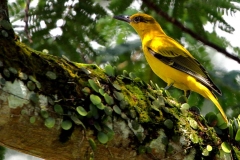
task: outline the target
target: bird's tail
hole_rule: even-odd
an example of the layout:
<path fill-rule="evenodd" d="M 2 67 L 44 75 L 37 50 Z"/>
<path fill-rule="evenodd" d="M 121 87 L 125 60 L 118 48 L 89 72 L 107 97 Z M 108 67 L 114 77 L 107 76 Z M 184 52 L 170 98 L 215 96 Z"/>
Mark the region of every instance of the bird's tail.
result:
<path fill-rule="evenodd" d="M 211 91 L 207 89 L 206 91 L 205 89 L 205 92 L 208 98 L 213 102 L 220 112 L 225 122 L 228 123 L 228 120 L 226 115 L 218 101 L 214 95 Z"/>

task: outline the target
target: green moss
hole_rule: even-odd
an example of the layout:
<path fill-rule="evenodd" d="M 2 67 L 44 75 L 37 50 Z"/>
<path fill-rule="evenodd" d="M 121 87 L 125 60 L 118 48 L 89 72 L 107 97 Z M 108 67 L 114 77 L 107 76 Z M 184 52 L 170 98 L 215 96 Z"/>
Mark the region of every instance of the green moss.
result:
<path fill-rule="evenodd" d="M 212 139 L 208 141 L 211 141 L 213 143 L 215 144 L 213 145 L 220 145 L 221 140 L 220 139 L 217 135 L 214 129 L 215 128 L 209 127 L 208 130 L 205 131 L 205 135 L 206 133 L 207 137 L 210 137 Z"/>
<path fill-rule="evenodd" d="M 80 97 L 77 102 L 86 102 L 91 103 L 89 96 L 93 92 L 92 88 L 85 88 L 89 86 L 88 79 L 97 78 L 101 84 L 102 94 L 107 93 L 111 98 L 114 92 L 110 89 L 114 89 L 123 95 L 124 99 L 114 101 L 114 103 L 109 101 L 108 105 L 118 105 L 121 112 L 115 109 L 114 112 L 119 113 L 113 115 L 127 119 L 137 119 L 137 125 L 142 126 L 144 131 L 139 134 L 138 138 L 140 142 L 151 141 L 144 137 L 146 136 L 144 122 L 148 125 L 148 131 L 152 131 L 155 135 L 158 130 L 152 127 L 156 124 L 160 129 L 163 126 L 166 119 L 171 119 L 173 123 L 171 123 L 174 127 L 166 125 L 172 130 L 172 134 L 166 134 L 164 129 L 161 129 L 161 135 L 150 142 L 154 150 L 160 148 L 164 151 L 168 142 L 172 141 L 174 135 L 178 136 L 174 142 L 179 141 L 178 134 L 186 141 L 186 146 L 193 143 L 188 139 L 190 134 L 193 142 L 202 145 L 207 145 L 206 142 L 214 142 L 213 146 L 219 146 L 221 141 L 216 134 L 213 128 L 209 127 L 207 131 L 204 126 L 198 125 L 198 128 L 194 127 L 196 124 L 204 123 L 201 118 L 187 111 L 186 114 L 182 114 L 179 103 L 171 97 L 162 97 L 162 90 L 160 90 L 155 86 L 153 90 L 151 86 L 144 85 L 141 81 L 128 80 L 127 82 L 122 82 L 122 79 L 118 77 L 112 82 L 115 77 L 109 78 L 103 70 L 95 65 L 83 64 L 71 62 L 66 59 L 35 51 L 25 46 L 24 44 L 17 42 L 19 51 L 16 50 L 16 47 L 12 47 L 13 43 L 8 43 L 9 47 L 4 49 L 7 54 L 2 56 L 4 59 L 4 67 L 14 67 L 18 72 L 22 64 L 26 66 L 22 72 L 27 76 L 19 76 L 24 78 L 29 79 L 29 73 L 39 81 L 42 85 L 41 89 L 45 94 L 52 93 L 51 88 L 51 84 L 44 73 L 51 71 L 57 74 L 57 78 L 55 83 L 66 84 L 65 82 L 71 82 L 71 85 L 58 86 L 58 90 L 62 90 L 64 92 L 57 92 L 58 100 L 61 99 L 60 103 L 64 102 L 64 99 L 68 99 L 69 94 L 64 94 L 71 92 L 71 95 Z M 84 116 L 80 117 L 71 115 L 72 122 L 85 127 L 83 124 L 85 117 L 89 118 L 97 119 L 99 115 L 105 111 L 107 115 L 112 116 L 113 108 L 107 105 L 104 111 L 99 110 L 94 104 L 90 106 L 86 105 L 88 113 L 84 112 Z M 53 120 L 47 110 L 40 113 L 50 127 L 54 126 Z M 158 99 L 160 96 L 164 103 L 158 106 L 158 110 L 154 110 L 151 106 L 153 101 Z M 11 63 L 10 59 L 14 57 L 13 53 L 18 53 L 22 62 Z M 102 124 L 94 123 L 95 131 L 100 130 L 103 128 Z M 77 108 L 78 105 L 72 105 L 70 100 L 62 106 L 68 106 Z M 106 132 L 102 140 L 102 135 L 99 136 L 103 143 L 107 143 L 106 136 L 109 138 Z M 103 96 L 97 92 L 95 94 L 101 98 L 104 105 L 107 103 Z M 189 117 L 195 121 L 192 126 L 192 128 L 186 117 Z M 126 129 L 124 131 L 127 138 L 129 128 L 125 126 Z M 63 88 L 66 86 L 72 86 L 75 88 Z M 66 129 L 72 128 L 68 124 L 65 128 Z M 204 136 L 199 135 L 198 132 L 204 133 Z M 173 148 L 169 147 L 169 152 L 172 152 Z M 139 126 L 133 126 L 136 130 Z M 167 137 L 161 138 L 162 134 Z M 123 121 L 121 125 L 126 125 Z M 14 75 L 11 71 L 11 76 Z M 160 103 L 156 101 L 158 105 Z"/>
<path fill-rule="evenodd" d="M 132 85 L 128 85 L 124 86 L 127 88 L 122 88 L 123 93 L 127 94 L 129 105 L 132 107 L 138 112 L 139 116 L 139 122 L 141 123 L 148 122 L 152 119 L 149 116 L 149 108 L 150 106 L 145 102 L 147 102 L 146 97 L 142 90 L 137 86 L 134 86 L 137 84 L 130 84 Z"/>
<path fill-rule="evenodd" d="M 93 64 L 89 64 L 77 63 L 73 63 L 79 68 L 84 68 L 88 70 L 91 74 L 91 76 L 96 77 L 98 77 L 100 79 L 107 79 L 107 77 L 103 69 L 99 68 L 97 65 Z"/>

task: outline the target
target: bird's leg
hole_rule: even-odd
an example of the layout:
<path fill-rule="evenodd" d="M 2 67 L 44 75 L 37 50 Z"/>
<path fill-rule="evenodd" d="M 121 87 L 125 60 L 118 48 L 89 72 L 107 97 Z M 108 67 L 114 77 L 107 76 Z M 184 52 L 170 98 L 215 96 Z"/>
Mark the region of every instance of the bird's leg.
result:
<path fill-rule="evenodd" d="M 184 90 L 184 94 L 186 97 L 187 98 L 188 98 L 190 94 L 190 90 Z"/>
<path fill-rule="evenodd" d="M 172 86 L 173 86 L 174 83 L 173 82 L 169 84 L 163 89 L 167 90 Z"/>
<path fill-rule="evenodd" d="M 165 92 L 168 97 L 171 97 L 170 93 L 167 91 L 171 86 L 173 86 L 174 83 L 172 82 L 173 83 L 168 83 L 166 87 L 164 89 Z"/>

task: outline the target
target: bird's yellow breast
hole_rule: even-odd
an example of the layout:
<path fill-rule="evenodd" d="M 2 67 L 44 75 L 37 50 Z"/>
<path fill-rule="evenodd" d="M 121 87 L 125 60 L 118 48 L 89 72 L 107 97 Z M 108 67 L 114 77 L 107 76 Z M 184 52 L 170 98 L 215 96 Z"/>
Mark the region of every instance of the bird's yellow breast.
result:
<path fill-rule="evenodd" d="M 168 65 L 162 62 L 158 59 L 153 56 L 148 50 L 146 46 L 145 48 L 143 45 L 144 56 L 145 55 L 147 61 L 154 73 L 167 83 L 168 85 L 173 84 L 173 86 L 182 90 L 191 90 L 199 93 L 206 97 L 204 93 L 202 93 L 202 89 L 206 88 L 193 77 Z"/>

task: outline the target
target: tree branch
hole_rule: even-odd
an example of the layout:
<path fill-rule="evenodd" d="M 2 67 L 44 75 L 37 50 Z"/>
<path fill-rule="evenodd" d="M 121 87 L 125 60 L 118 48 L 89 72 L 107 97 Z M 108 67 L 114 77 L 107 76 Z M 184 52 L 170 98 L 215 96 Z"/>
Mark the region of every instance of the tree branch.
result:
<path fill-rule="evenodd" d="M 220 47 L 217 45 L 203 38 L 194 32 L 190 29 L 185 27 L 184 25 L 174 18 L 169 16 L 169 15 L 162 11 L 160 7 L 157 6 L 152 2 L 148 0 L 142 0 L 144 4 L 148 7 L 152 9 L 159 15 L 166 19 L 168 21 L 176 26 L 193 37 L 194 38 L 200 41 L 204 44 L 209 46 L 213 48 L 227 57 L 236 61 L 239 63 L 240 63 L 240 58 L 228 52 L 227 52 L 225 48 Z"/>
<path fill-rule="evenodd" d="M 0 32 L 1 30 L 0 34 L 0 38 L 2 36 L 8 38 L 15 38 L 14 32 L 10 23 L 9 18 L 8 8 L 7 4 L 7 0 L 0 0 Z"/>
<path fill-rule="evenodd" d="M 33 43 L 31 36 L 29 32 L 29 28 L 28 24 L 29 18 L 29 12 L 30 0 L 27 0 L 26 2 L 25 11 L 25 15 L 24 19 L 25 25 L 24 30 L 28 39 L 30 43 Z"/>
<path fill-rule="evenodd" d="M 115 77 L 114 71 L 109 68 L 104 71 L 96 66 L 71 62 L 65 59 L 35 51 L 17 41 L 10 41 L 0 37 L 0 44 L 2 47 L 0 52 L 0 145 L 1 145 L 33 155 L 50 160 L 81 159 L 117 159 L 129 159 L 148 160 L 181 157 L 180 160 L 189 157 L 195 157 L 201 155 L 206 146 L 210 144 L 214 148 L 214 152 L 212 152 L 208 155 L 210 159 L 214 159 L 220 151 L 221 139 L 216 133 L 212 127 L 208 127 L 205 120 L 199 115 L 180 108 L 180 104 L 173 98 L 153 84 L 149 85 L 143 82 L 138 77 L 133 79 L 127 75 Z M 72 124 L 69 130 L 64 130 L 66 121 Z M 226 140 L 227 134 L 221 137 Z"/>
<path fill-rule="evenodd" d="M 7 32 L 4 36 L 0 36 L 0 133 L 0 145 L 43 158 L 50 160 L 81 159 L 94 159 L 98 160 L 117 159 L 133 159 L 144 160 L 169 159 L 189 159 L 189 157 L 202 159 L 206 156 L 210 159 L 225 157 L 227 153 L 222 153 L 221 144 L 222 139 L 224 140 L 229 139 L 228 134 L 217 135 L 213 127 L 209 127 L 203 117 L 199 114 L 190 112 L 187 108 L 187 104 L 180 109 L 181 105 L 173 98 L 153 84 L 150 85 L 145 83 L 139 78 L 134 78 L 126 73 L 122 76 L 116 76 L 113 68 L 108 67 L 104 70 L 94 65 L 81 64 L 72 62 L 66 59 L 33 50 L 22 43 L 17 39 L 9 39 L 7 35 L 13 30 L 6 25 L 0 28 L 0 33 Z M 239 154 L 239 143 L 232 143 L 233 149 L 230 154 Z M 211 145 L 214 151 L 206 151 L 206 145 Z"/>

